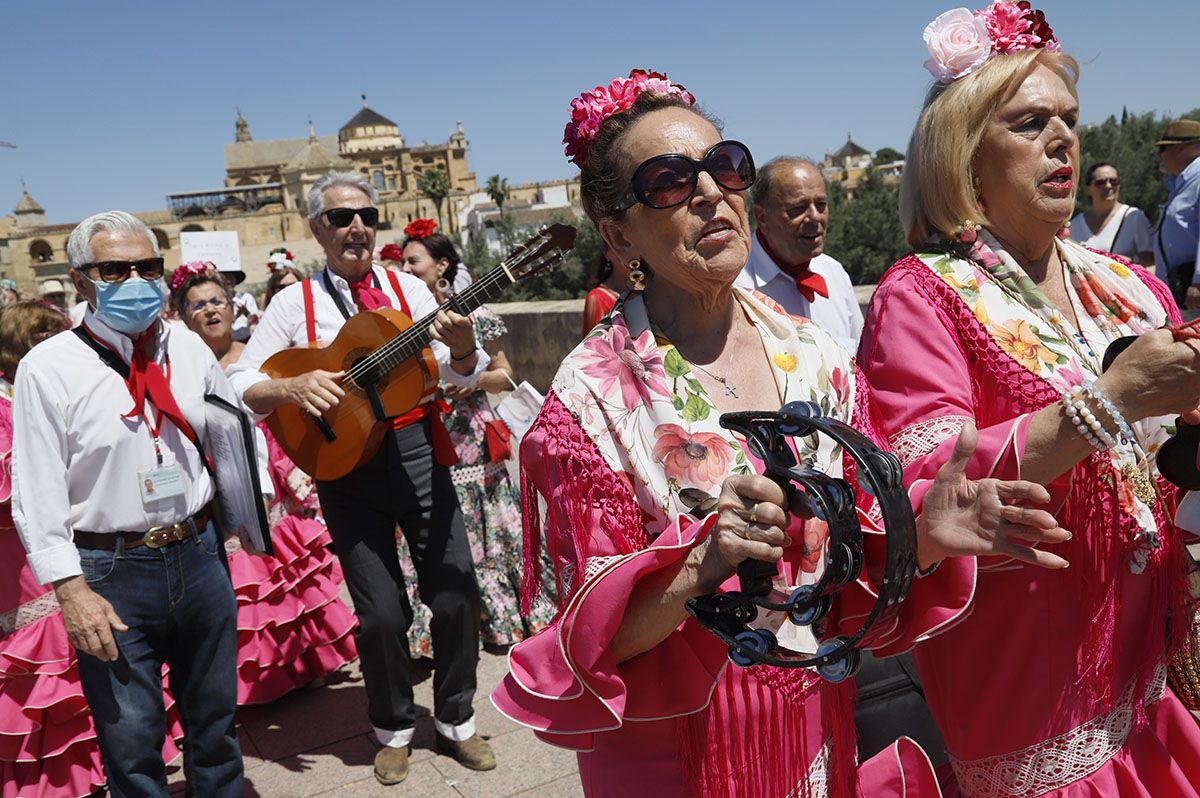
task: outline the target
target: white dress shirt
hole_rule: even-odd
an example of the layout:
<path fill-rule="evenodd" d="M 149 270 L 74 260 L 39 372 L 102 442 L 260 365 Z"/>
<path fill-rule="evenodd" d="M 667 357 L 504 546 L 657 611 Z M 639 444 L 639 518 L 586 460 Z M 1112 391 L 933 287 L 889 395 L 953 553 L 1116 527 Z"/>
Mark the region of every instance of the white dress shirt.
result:
<path fill-rule="evenodd" d="M 772 298 L 789 314 L 808 318 L 834 337 L 842 347 L 852 354 L 856 352 L 864 321 L 850 278 L 840 263 L 825 254 L 813 258 L 809 265 L 812 272 L 825 278 L 829 297 L 816 296 L 811 304 L 796 287 L 794 278 L 781 269 L 764 249 L 757 234 L 753 236 L 749 260 L 738 277 L 735 284 L 747 290 L 756 290 Z"/>
<path fill-rule="evenodd" d="M 22 359 L 17 370 L 13 412 L 13 516 L 34 574 L 42 584 L 81 574 L 80 559 L 72 538 L 75 529 L 101 533 L 144 530 L 177 523 L 200 511 L 214 496 L 214 486 L 196 448 L 169 419 L 163 419 L 159 437 L 165 463 L 173 459 L 181 467 L 185 489 L 180 496 L 143 503 L 139 473 L 157 465 L 151 424 L 145 418 L 123 419 L 133 404 L 126 382 L 73 332 L 61 333 L 36 346 Z M 238 405 L 238 399 L 208 346 L 192 331 L 159 323 L 156 360 L 166 373 L 169 356 L 171 390 L 185 418 L 203 441 L 206 432 L 204 395 L 212 393 Z M 88 309 L 83 322 L 96 338 L 108 344 L 128 363 L 132 355 L 131 338 L 109 328 Z M 146 414 L 157 420 L 158 412 L 146 397 Z M 264 488 L 270 484 L 269 475 L 260 473 Z"/>
<path fill-rule="evenodd" d="M 259 368 L 273 354 L 287 348 L 306 347 L 308 343 L 302 283 L 296 283 L 286 287 L 272 299 L 239 359 L 228 371 L 230 381 L 240 396 L 253 385 L 269 379 Z M 328 275 L 345 308 L 353 313 L 356 308 L 348 282 L 327 267 L 311 277 L 317 341 L 323 345 L 332 342 L 346 320 L 326 287 L 324 275 Z M 490 357 L 480 348 L 476 348 L 477 362 L 475 370 L 469 375 L 458 374 L 451 366 L 451 353 L 446 344 L 432 340 L 431 346 L 439 367 L 440 377 L 447 382 L 472 389 L 490 362 Z M 418 320 L 438 310 L 436 299 L 422 280 L 410 274 L 400 272 L 397 277 L 414 320 Z M 376 265 L 372 269 L 378 285 L 388 297 L 394 309 L 400 309 L 401 305 L 383 267 Z"/>

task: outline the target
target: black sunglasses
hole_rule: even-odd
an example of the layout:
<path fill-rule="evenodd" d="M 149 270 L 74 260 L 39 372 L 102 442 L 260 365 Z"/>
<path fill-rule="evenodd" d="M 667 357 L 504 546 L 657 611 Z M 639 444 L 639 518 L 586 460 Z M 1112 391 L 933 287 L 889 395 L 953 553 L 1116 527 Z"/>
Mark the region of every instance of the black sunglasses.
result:
<path fill-rule="evenodd" d="M 617 204 L 615 211 L 623 211 L 639 202 L 656 209 L 672 208 L 686 202 L 696 191 L 700 171 L 706 171 L 720 187 L 734 191 L 744 191 L 755 183 L 756 171 L 751 154 L 745 144 L 727 139 L 711 147 L 699 161 L 680 154 L 666 154 L 653 157 L 640 164 L 633 174 L 628 191 Z"/>
<path fill-rule="evenodd" d="M 1120 183 L 1120 177 L 1115 177 L 1113 178 L 1097 178 L 1092 181 L 1092 185 L 1099 186 L 1106 186 L 1119 187 Z"/>
<path fill-rule="evenodd" d="M 328 220 L 331 225 L 337 228 L 344 228 L 352 225 L 355 215 L 359 216 L 364 226 L 373 228 L 377 225 L 379 218 L 379 209 L 374 207 L 365 207 L 363 208 L 335 208 L 324 211 L 322 215 Z"/>
<path fill-rule="evenodd" d="M 119 261 L 121 260 L 95 262 L 82 265 L 79 269 L 86 274 L 93 269 L 97 269 L 99 279 L 106 283 L 116 283 L 125 281 L 129 277 L 132 270 L 136 270 L 141 279 L 154 280 L 161 278 L 164 272 L 164 260 L 161 256 L 133 261 Z"/>

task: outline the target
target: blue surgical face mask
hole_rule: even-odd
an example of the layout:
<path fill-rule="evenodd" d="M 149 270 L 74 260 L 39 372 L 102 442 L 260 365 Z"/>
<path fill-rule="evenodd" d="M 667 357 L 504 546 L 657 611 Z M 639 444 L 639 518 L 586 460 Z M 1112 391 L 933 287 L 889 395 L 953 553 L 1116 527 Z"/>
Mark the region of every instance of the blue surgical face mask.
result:
<path fill-rule="evenodd" d="M 111 328 L 127 335 L 134 335 L 142 332 L 154 323 L 166 303 L 161 280 L 146 280 L 132 275 L 123 282 L 111 283 L 93 281 L 96 291 L 96 316 Z"/>

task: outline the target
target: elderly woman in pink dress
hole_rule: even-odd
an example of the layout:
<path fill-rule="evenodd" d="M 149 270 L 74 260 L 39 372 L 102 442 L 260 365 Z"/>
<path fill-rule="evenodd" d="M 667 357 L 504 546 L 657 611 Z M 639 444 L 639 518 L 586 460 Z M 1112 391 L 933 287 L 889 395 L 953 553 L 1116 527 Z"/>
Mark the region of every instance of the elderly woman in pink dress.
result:
<path fill-rule="evenodd" d="M 937 795 L 937 785 L 920 748 L 905 738 L 856 771 L 851 683 L 826 683 L 809 670 L 729 666 L 725 645 L 685 615 L 686 598 L 737 587 L 736 564 L 748 558 L 779 563 L 779 578 L 791 586 L 816 580 L 829 530 L 819 521 L 789 516 L 782 488 L 756 473 L 762 466 L 717 419 L 725 411 L 779 407 L 796 400 L 815 401 L 832 416 L 870 430 L 867 391 L 849 356 L 828 335 L 805 320 L 790 318 L 764 297 L 733 287 L 749 253 L 750 234 L 744 193 L 755 177 L 751 154 L 694 106 L 693 96 L 661 75 L 637 70 L 574 101 L 566 150 L 581 167 L 584 207 L 629 275 L 629 291 L 561 365 L 538 420 L 522 442 L 521 460 L 526 526 L 526 600 L 535 588 L 542 532 L 556 572 L 560 609 L 555 624 L 511 649 L 509 674 L 493 695 L 495 706 L 551 743 L 577 750 L 584 792 L 589 796 L 802 795 Z M 1023 483 L 969 482 L 952 466 L 927 491 L 919 527 L 921 565 L 930 566 L 951 553 L 1009 551 L 1022 554 L 1012 535 L 1050 542 L 1066 537 L 1046 512 L 1001 507 L 1000 495 L 1048 499 L 1041 488 Z M 974 571 L 960 560 L 943 566 L 915 586 L 901 623 L 883 642 L 901 650 L 966 607 Z M 800 447 L 804 459 L 832 476 L 843 473 L 843 452 L 827 440 L 806 439 Z M 961 606 L 931 610 L 924 593 L 960 595 Z M 873 601 L 873 587 L 863 580 L 841 608 Z M 965 465 L 973 432 L 966 432 L 960 460 Z"/>
<path fill-rule="evenodd" d="M 1159 477 L 1153 459 L 1178 414 L 1196 407 L 1200 391 L 1200 357 L 1192 343 L 1177 342 L 1162 326 L 1179 320 L 1168 291 L 1156 278 L 1116 257 L 1088 250 L 1059 236 L 1073 209 L 1079 167 L 1077 62 L 1061 50 L 1044 16 L 1026 4 L 998 2 L 981 12 L 947 11 L 924 30 L 935 78 L 910 143 L 901 192 L 901 213 L 914 253 L 890 267 L 873 298 L 858 360 L 870 381 L 885 432 L 910 481 L 932 478 L 952 456 L 954 436 L 966 424 L 978 425 L 980 443 L 966 472 L 971 478 L 1032 479 L 1051 490 L 1051 510 L 1075 538 L 1037 559 L 1059 568 L 1041 569 L 1007 557 L 980 556 L 975 561 L 979 576 L 970 614 L 917 647 L 915 658 L 962 793 L 973 798 L 1016 796 L 1200 796 L 1200 729 L 1163 682 L 1163 663 L 1189 621 L 1180 532 L 1172 522 L 1178 492 Z M 1140 336 L 1105 372 L 1101 361 L 1112 340 Z"/>

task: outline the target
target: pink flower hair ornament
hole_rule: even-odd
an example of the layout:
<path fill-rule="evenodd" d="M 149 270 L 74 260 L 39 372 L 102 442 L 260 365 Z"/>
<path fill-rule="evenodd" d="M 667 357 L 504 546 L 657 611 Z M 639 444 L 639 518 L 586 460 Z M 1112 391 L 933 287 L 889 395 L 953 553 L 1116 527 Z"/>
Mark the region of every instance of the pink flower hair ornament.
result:
<path fill-rule="evenodd" d="M 926 26 L 923 36 L 930 57 L 923 65 L 939 83 L 947 84 L 975 71 L 994 56 L 1041 48 L 1058 53 L 1061 47 L 1042 11 L 1033 10 L 1028 0 L 996 0 L 989 7 L 973 12 L 963 7 L 944 12 Z"/>
<path fill-rule="evenodd" d="M 211 272 L 217 275 L 217 271 L 211 263 L 203 261 L 193 261 L 182 264 L 172 272 L 170 283 L 170 288 L 173 293 L 177 291 L 187 279 L 193 276 L 204 274 Z"/>
<path fill-rule="evenodd" d="M 586 159 L 590 147 L 605 119 L 630 108 L 642 93 L 649 91 L 678 96 L 689 105 L 695 104 L 695 97 L 682 86 L 671 82 L 665 74 L 643 69 L 633 69 L 627 78 L 615 78 L 606 86 L 598 86 L 571 101 L 571 119 L 565 127 L 564 136 L 565 153 L 572 162 L 581 167 Z"/>

